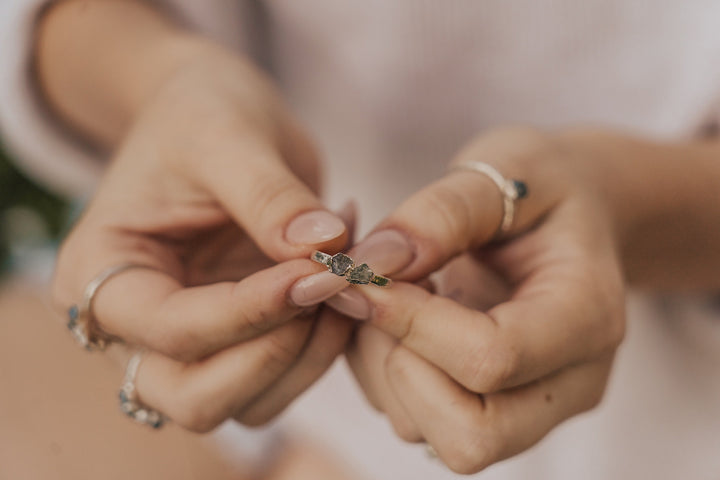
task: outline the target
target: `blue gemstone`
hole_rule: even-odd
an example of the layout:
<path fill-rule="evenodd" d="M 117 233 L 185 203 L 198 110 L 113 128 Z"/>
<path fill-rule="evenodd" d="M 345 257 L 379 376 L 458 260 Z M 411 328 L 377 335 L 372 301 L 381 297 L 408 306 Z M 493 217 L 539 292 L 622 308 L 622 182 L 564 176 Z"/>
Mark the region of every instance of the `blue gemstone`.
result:
<path fill-rule="evenodd" d="M 517 198 L 523 198 L 527 196 L 528 194 L 528 190 L 527 186 L 524 182 L 517 180 L 513 180 L 513 184 L 515 189 L 517 193 Z"/>
<path fill-rule="evenodd" d="M 74 329 L 77 325 L 77 321 L 79 317 L 79 310 L 77 306 L 73 305 L 68 311 L 68 315 L 69 319 L 67 325 L 68 329 Z"/>

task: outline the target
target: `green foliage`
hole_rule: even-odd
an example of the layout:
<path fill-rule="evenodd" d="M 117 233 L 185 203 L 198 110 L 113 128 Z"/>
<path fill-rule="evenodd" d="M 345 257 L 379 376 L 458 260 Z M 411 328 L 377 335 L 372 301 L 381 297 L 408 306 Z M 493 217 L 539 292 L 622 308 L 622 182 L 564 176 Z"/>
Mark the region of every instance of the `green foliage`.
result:
<path fill-rule="evenodd" d="M 0 275 L 7 270 L 10 251 L 10 228 L 3 219 L 9 208 L 20 206 L 30 209 L 41 218 L 50 234 L 52 239 L 57 239 L 62 232 L 68 218 L 69 206 L 66 200 L 49 192 L 25 176 L 13 165 L 0 144 Z"/>

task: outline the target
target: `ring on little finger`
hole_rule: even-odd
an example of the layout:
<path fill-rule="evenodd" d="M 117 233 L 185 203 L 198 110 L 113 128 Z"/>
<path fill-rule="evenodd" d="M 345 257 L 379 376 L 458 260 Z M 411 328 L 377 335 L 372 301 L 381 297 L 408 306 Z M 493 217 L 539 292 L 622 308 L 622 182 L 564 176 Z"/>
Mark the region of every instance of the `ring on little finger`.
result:
<path fill-rule="evenodd" d="M 120 407 L 121 411 L 134 420 L 139 423 L 147 425 L 155 429 L 160 429 L 167 420 L 162 414 L 155 410 L 144 406 L 140 401 L 135 383 L 135 379 L 142 359 L 143 352 L 142 350 L 135 353 L 129 361 L 126 370 L 124 382 L 119 393 Z"/>

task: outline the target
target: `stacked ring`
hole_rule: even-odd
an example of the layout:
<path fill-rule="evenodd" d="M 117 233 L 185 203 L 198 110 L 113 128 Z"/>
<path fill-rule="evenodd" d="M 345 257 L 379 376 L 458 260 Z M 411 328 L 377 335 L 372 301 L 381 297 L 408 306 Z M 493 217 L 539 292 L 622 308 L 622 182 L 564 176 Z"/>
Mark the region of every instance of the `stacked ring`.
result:
<path fill-rule="evenodd" d="M 365 262 L 356 267 L 354 260 L 346 254 L 340 253 L 333 255 L 318 251 L 316 251 L 311 255 L 311 259 L 326 266 L 330 272 L 343 277 L 350 283 L 360 285 L 373 284 L 382 287 L 390 286 L 392 282 L 389 278 L 375 274 Z"/>
<path fill-rule="evenodd" d="M 128 363 L 125 376 L 125 380 L 119 392 L 120 407 L 121 411 L 137 422 L 143 424 L 147 425 L 155 429 L 162 427 L 166 420 L 164 416 L 158 412 L 142 405 L 139 400 L 137 390 L 135 386 L 135 379 L 142 357 L 143 352 L 138 350 L 131 358 Z"/>

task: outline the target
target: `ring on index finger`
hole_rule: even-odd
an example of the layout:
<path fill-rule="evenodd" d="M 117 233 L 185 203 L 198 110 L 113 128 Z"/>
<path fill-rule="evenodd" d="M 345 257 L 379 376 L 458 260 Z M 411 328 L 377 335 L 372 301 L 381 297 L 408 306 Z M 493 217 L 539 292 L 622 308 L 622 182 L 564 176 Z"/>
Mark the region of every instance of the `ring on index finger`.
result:
<path fill-rule="evenodd" d="M 509 233 L 513 225 L 516 208 L 516 200 L 526 198 L 528 194 L 528 188 L 525 182 L 515 179 L 507 179 L 496 169 L 492 166 L 486 163 L 478 161 L 467 161 L 450 166 L 450 171 L 463 170 L 471 171 L 482 174 L 489 178 L 498 187 L 503 198 L 503 211 L 501 223 L 496 233 L 493 238 L 501 237 Z"/>

